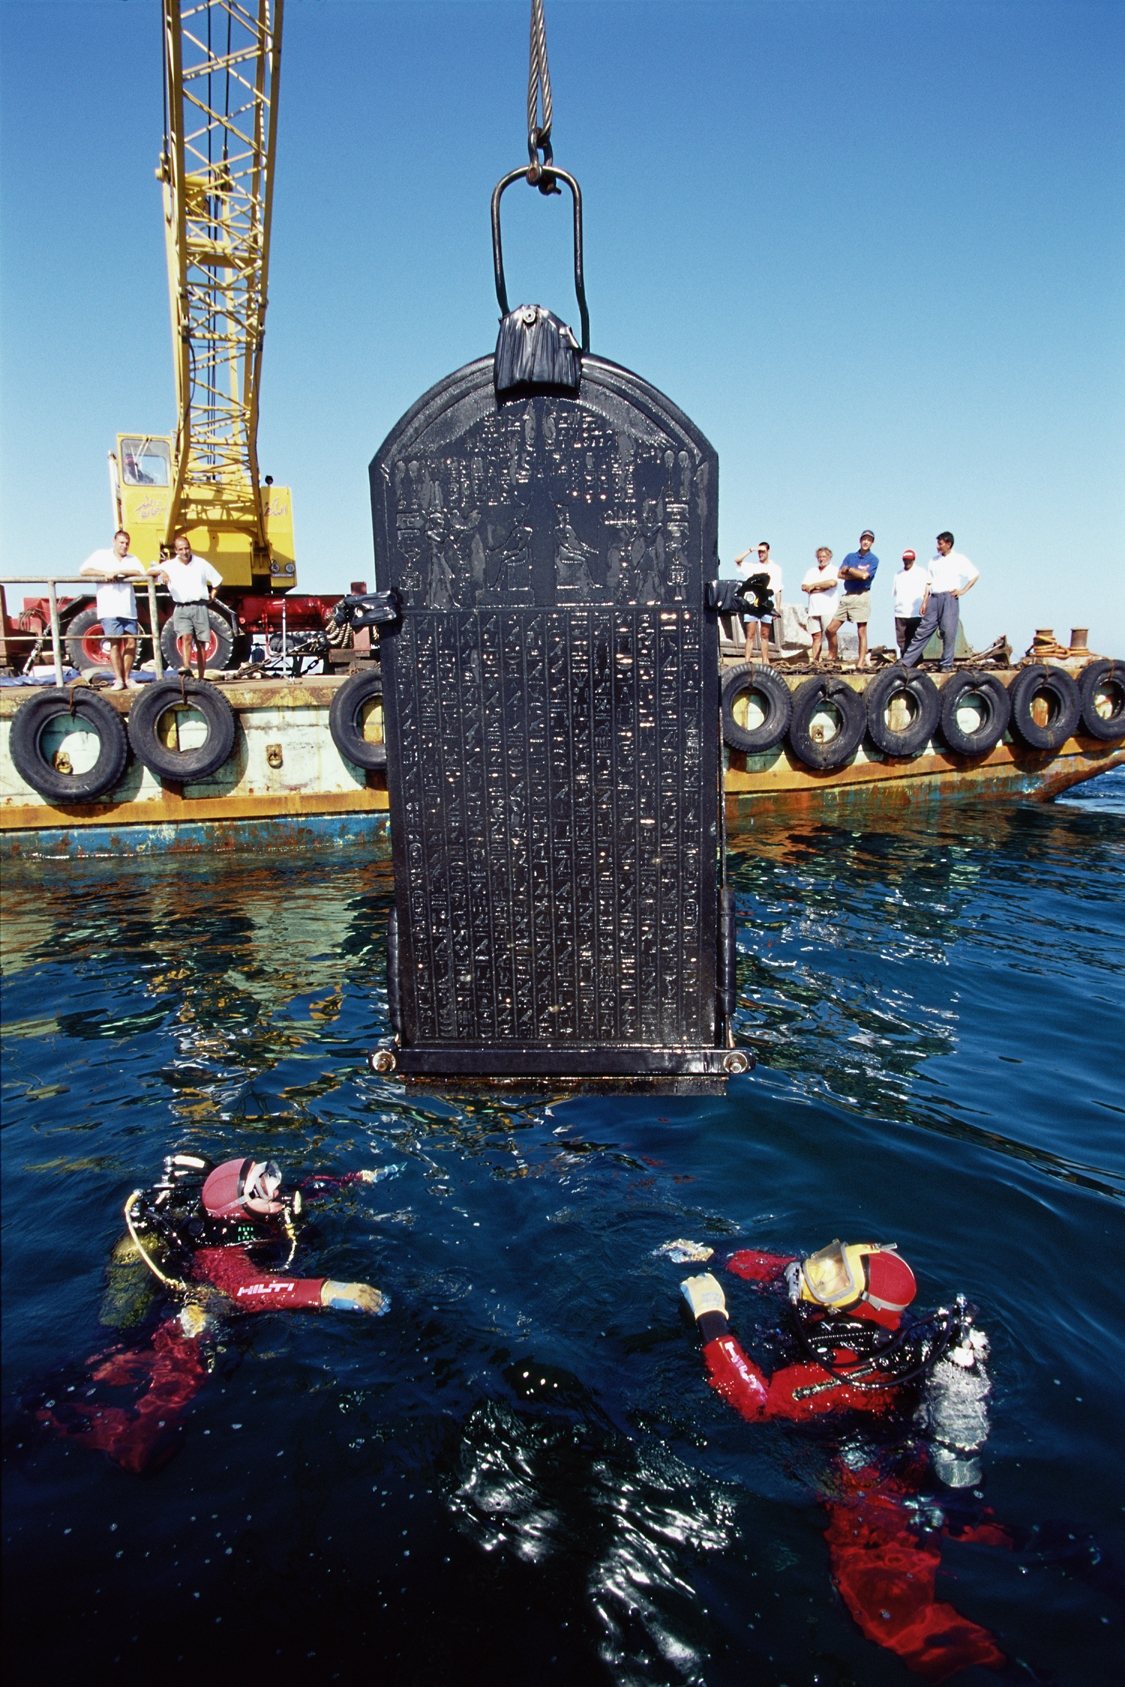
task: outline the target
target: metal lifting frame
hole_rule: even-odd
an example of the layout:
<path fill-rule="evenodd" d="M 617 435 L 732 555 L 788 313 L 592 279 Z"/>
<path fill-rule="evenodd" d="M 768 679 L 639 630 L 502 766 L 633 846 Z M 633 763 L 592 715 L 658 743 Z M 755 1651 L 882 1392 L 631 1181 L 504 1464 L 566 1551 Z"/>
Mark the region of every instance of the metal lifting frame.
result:
<path fill-rule="evenodd" d="M 173 510 L 186 528 L 194 522 L 192 487 L 206 485 L 208 518 L 214 521 L 218 497 L 224 523 L 247 530 L 261 555 L 267 548 L 259 489 L 257 442 L 260 373 L 265 319 L 283 0 L 199 0 L 193 4 L 163 0 L 167 131 L 158 174 L 163 183 L 178 417 Z"/>

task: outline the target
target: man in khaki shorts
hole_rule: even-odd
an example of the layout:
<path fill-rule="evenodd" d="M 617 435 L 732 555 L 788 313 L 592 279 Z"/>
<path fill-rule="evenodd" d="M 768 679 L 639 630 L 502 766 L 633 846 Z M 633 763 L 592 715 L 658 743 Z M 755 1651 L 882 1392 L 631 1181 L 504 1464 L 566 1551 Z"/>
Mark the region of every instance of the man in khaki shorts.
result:
<path fill-rule="evenodd" d="M 151 572 L 166 584 L 173 599 L 173 631 L 188 664 L 194 647 L 199 681 L 205 677 L 206 650 L 211 634 L 207 606 L 215 597 L 215 590 L 222 582 L 222 576 L 205 558 L 194 555 L 186 535 L 179 532 L 174 539 L 173 556 L 155 565 Z M 184 665 L 179 671 L 190 678 L 190 665 Z"/>
<path fill-rule="evenodd" d="M 860 535 L 858 551 L 847 554 L 838 571 L 842 590 L 836 617 L 827 631 L 830 647 L 834 644 L 837 633 L 845 620 L 856 624 L 858 636 L 858 667 L 868 667 L 867 636 L 870 613 L 870 589 L 880 562 L 872 549 L 875 534 L 868 528 Z"/>

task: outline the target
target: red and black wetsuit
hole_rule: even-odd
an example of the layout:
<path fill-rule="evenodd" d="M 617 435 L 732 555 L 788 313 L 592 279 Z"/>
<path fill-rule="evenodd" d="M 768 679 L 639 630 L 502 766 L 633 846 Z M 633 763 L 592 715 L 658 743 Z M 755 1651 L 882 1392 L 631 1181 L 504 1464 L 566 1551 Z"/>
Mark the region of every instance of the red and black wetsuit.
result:
<path fill-rule="evenodd" d="M 201 1246 L 192 1258 L 192 1275 L 194 1280 L 220 1290 L 240 1312 L 256 1312 L 283 1309 L 318 1309 L 322 1306 L 321 1294 L 326 1278 L 299 1278 L 264 1270 L 253 1259 L 247 1246 Z"/>
<path fill-rule="evenodd" d="M 834 1463 L 830 1495 L 824 1501 L 829 1520 L 826 1530 L 833 1580 L 847 1608 L 865 1636 L 898 1655 L 911 1670 L 937 1681 L 971 1666 L 1001 1667 L 1007 1660 L 991 1634 L 934 1596 L 942 1534 L 998 1545 L 1010 1545 L 1007 1533 L 989 1522 L 961 1529 L 927 1527 L 909 1502 L 916 1498 L 925 1474 L 924 1459 L 889 1474 L 871 1461 L 858 1468 L 839 1457 Z M 748 1421 L 778 1419 L 802 1422 L 841 1412 L 884 1415 L 903 1406 L 903 1389 L 892 1382 L 867 1386 L 838 1377 L 814 1359 L 803 1357 L 768 1374 L 746 1354 L 721 1312 L 705 1312 L 698 1321 L 709 1378 L 714 1389 Z M 751 1249 L 741 1249 L 711 1262 L 749 1282 L 771 1289 L 786 1289 L 784 1272 L 791 1259 Z M 846 1369 L 862 1361 L 847 1341 L 849 1318 L 837 1317 L 841 1338 L 828 1357 L 833 1366 Z"/>
<path fill-rule="evenodd" d="M 170 1456 L 182 1416 L 209 1374 L 209 1329 L 188 1333 L 178 1312 L 164 1319 L 145 1341 L 111 1348 L 91 1358 L 88 1385 L 72 1391 L 67 1401 L 42 1407 L 35 1415 L 49 1427 L 104 1452 L 124 1468 L 140 1473 L 156 1467 Z M 264 1248 L 277 1249 L 286 1240 L 279 1222 L 227 1226 L 210 1221 L 190 1248 L 183 1272 L 187 1280 L 219 1290 L 238 1312 L 320 1309 L 325 1277 L 305 1278 L 267 1269 L 253 1257 Z M 355 1173 L 335 1177 L 317 1176 L 300 1185 L 303 1193 L 312 1194 L 358 1180 Z M 133 1396 L 127 1405 L 106 1400 L 106 1393 L 125 1389 Z"/>

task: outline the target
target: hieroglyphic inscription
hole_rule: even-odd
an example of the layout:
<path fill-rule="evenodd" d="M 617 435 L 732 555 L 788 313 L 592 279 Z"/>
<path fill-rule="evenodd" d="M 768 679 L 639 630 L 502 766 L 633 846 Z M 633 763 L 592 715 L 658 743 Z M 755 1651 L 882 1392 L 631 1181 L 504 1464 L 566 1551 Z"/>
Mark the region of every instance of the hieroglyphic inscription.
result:
<path fill-rule="evenodd" d="M 420 1039 L 658 1043 L 711 1034 L 700 1021 L 699 954 L 701 718 L 678 705 L 684 693 L 698 695 L 699 640 L 684 612 L 639 606 L 631 610 L 473 612 L 410 617 L 400 642 L 402 709 L 418 729 L 404 734 L 401 801 L 409 842 L 407 895 L 414 943 L 417 1032 Z M 661 713 L 661 697 L 678 704 Z"/>
<path fill-rule="evenodd" d="M 392 435 L 372 467 L 380 586 L 400 592 L 403 619 L 383 645 L 406 1033 L 412 1043 L 532 1046 L 713 1044 L 715 1033 L 716 738 L 713 634 L 702 612 L 702 558 L 714 541 L 714 458 L 705 441 L 634 398 L 652 391 L 619 370 L 605 387 L 585 382 L 581 401 L 546 394 L 498 405 L 490 392 L 450 377 L 448 402 Z"/>

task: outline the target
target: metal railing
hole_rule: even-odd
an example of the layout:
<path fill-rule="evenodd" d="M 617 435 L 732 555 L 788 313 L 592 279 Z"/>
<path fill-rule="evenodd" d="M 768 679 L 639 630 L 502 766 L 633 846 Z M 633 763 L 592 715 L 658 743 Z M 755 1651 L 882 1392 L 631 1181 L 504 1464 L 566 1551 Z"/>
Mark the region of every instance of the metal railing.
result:
<path fill-rule="evenodd" d="M 61 630 L 57 587 L 73 585 L 81 589 L 75 593 L 94 602 L 95 591 L 88 576 L 6 576 L 0 582 L 0 614 L 4 618 L 0 630 L 0 653 L 4 666 L 15 666 L 9 661 L 7 646 L 12 643 L 28 643 L 33 648 L 20 671 L 26 674 L 34 664 L 49 636 L 56 684 L 64 685 L 64 640 L 68 635 Z M 48 626 L 38 631 L 9 631 L 8 622 L 27 612 L 22 609 L 11 614 L 7 608 L 7 586 L 45 587 L 48 604 Z M 136 636 L 140 648 L 147 642 L 152 644 L 152 661 L 157 681 L 164 677 L 157 607 L 157 590 L 155 580 L 147 580 L 147 595 L 151 630 L 147 633 L 142 629 Z M 133 585 L 140 588 L 143 582 L 137 581 Z"/>

